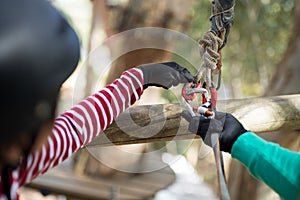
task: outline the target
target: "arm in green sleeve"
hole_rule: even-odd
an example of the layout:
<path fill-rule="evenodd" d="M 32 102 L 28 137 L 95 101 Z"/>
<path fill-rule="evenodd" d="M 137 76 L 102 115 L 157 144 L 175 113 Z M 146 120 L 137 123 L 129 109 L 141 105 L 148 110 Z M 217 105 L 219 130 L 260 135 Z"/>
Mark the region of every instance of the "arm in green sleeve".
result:
<path fill-rule="evenodd" d="M 258 179 L 264 182 L 280 195 L 283 199 L 300 199 L 300 154 L 295 152 L 290 151 L 281 147 L 277 144 L 268 142 L 251 132 L 247 132 L 239 137 L 238 138 L 232 147 L 231 153 L 233 158 L 235 158 L 244 164 L 252 175 Z"/>

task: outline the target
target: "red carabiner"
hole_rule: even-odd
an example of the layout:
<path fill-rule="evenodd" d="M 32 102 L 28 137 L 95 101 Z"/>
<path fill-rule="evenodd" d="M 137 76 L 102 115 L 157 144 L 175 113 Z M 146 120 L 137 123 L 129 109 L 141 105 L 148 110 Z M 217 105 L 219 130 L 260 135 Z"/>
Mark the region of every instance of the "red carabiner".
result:
<path fill-rule="evenodd" d="M 197 95 L 197 93 L 193 93 L 189 94 L 187 91 L 193 88 L 200 88 L 201 86 L 201 84 L 199 83 L 196 84 L 192 82 L 188 83 L 187 83 L 183 86 L 182 91 L 182 95 L 184 99 L 189 101 L 193 101 Z"/>
<path fill-rule="evenodd" d="M 217 97 L 217 91 L 215 87 L 211 87 L 210 89 L 211 99 L 211 109 L 214 110 L 216 109 Z"/>

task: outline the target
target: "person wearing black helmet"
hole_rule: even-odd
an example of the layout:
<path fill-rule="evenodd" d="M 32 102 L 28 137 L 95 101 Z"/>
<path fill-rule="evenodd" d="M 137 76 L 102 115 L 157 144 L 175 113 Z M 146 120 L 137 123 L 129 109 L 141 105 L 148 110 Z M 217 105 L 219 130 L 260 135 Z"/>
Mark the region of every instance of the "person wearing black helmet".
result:
<path fill-rule="evenodd" d="M 76 67 L 80 56 L 80 47 L 77 35 L 59 12 L 47 2 L 42 0 L 1 0 L 0 7 L 0 83 L 1 90 L 0 107 L 1 111 L 0 142 L 0 199 L 18 199 L 17 192 L 18 188 L 60 163 L 88 143 L 109 125 L 126 108 L 139 99 L 145 89 L 150 86 L 157 86 L 167 89 L 180 83 L 191 82 L 194 77 L 184 68 L 173 62 L 145 65 L 125 71 L 119 79 L 79 103 L 69 110 L 56 117 L 55 112 L 59 91 L 62 84 L 72 73 Z M 191 117 L 187 112 L 184 116 L 190 123 L 189 129 L 193 132 L 199 134 L 204 140 L 209 133 L 209 127 L 217 128 L 220 133 L 221 150 L 229 152 L 248 167 L 251 173 L 258 178 L 264 181 L 282 196 L 290 199 L 299 197 L 299 154 L 294 154 L 264 141 L 252 133 L 246 131 L 240 123 L 230 114 L 217 113 L 216 120 Z M 276 159 L 267 155 L 263 153 L 266 149 L 276 155 Z M 288 162 L 281 168 L 281 161 L 290 158 Z M 209 123 L 216 124 L 211 127 Z M 223 124 L 217 122 L 223 120 Z"/>
<path fill-rule="evenodd" d="M 0 199 L 18 199 L 17 189 L 51 168 L 57 165 L 88 143 L 110 124 L 125 109 L 139 99 L 145 89 L 150 86 L 157 86 L 167 89 L 173 86 L 193 80 L 193 76 L 184 68 L 173 62 L 152 64 L 145 65 L 125 71 L 120 78 L 93 95 L 87 98 L 69 110 L 56 117 L 55 112 L 59 91 L 62 84 L 72 73 L 77 66 L 80 55 L 80 45 L 77 35 L 64 18 L 50 3 L 42 0 L 2 0 L 0 4 L 0 77 L 1 96 L 0 101 L 1 112 L 0 141 Z"/>

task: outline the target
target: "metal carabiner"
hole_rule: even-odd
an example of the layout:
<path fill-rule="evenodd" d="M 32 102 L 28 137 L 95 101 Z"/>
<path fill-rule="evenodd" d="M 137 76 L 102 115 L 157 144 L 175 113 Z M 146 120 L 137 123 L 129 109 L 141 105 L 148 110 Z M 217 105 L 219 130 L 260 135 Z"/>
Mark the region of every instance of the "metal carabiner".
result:
<path fill-rule="evenodd" d="M 182 89 L 182 95 L 184 99 L 188 101 L 192 101 L 196 98 L 197 94 L 197 93 L 193 91 L 196 89 L 201 88 L 201 84 L 199 83 L 196 84 L 192 82 L 188 83 L 184 84 L 184 85 Z"/>
<path fill-rule="evenodd" d="M 214 99 L 210 99 L 208 90 L 204 87 L 201 87 L 201 84 L 199 83 L 195 85 L 195 84 L 191 82 L 192 83 L 187 83 L 183 86 L 182 91 L 182 97 L 183 95 L 185 105 L 187 109 L 191 114 L 194 117 L 196 112 L 197 113 L 206 117 L 213 118 L 214 116 L 214 112 L 213 114 L 211 107 L 213 106 L 215 109 L 216 101 L 216 92 L 217 91 L 213 90 L 210 91 L 213 98 Z M 193 107 L 190 105 L 190 101 L 193 101 L 199 93 L 202 94 L 202 105 Z"/>

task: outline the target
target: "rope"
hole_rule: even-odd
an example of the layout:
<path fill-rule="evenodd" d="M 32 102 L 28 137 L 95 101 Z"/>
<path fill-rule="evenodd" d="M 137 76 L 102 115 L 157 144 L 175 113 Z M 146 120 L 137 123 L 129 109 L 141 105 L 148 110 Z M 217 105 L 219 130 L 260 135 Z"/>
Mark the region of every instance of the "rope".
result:
<path fill-rule="evenodd" d="M 220 87 L 222 59 L 221 49 L 225 46 L 230 30 L 231 24 L 233 23 L 234 9 L 234 0 L 233 0 L 233 4 L 229 9 L 223 10 L 222 6 L 219 1 L 213 1 L 212 11 L 212 15 L 209 19 L 212 21 L 212 25 L 210 31 L 204 34 L 204 36 L 199 40 L 200 52 L 200 56 L 203 62 L 197 73 L 195 77 L 194 83 L 200 83 L 200 80 L 204 71 L 206 72 L 205 79 L 206 77 L 206 85 L 210 88 L 211 98 L 211 108 L 216 109 L 217 94 L 216 90 Z M 214 154 L 217 170 L 217 174 L 219 186 L 219 192 L 221 200 L 229 200 L 230 198 L 227 186 L 226 181 L 224 170 L 224 164 L 222 154 L 220 150 L 220 142 L 218 137 L 218 133 L 215 133 L 217 137 L 213 137 L 210 139 L 214 140 L 216 145 L 213 146 Z M 212 72 L 219 74 L 218 83 L 217 89 L 215 87 L 213 81 Z"/>
<path fill-rule="evenodd" d="M 221 57 L 220 53 L 218 52 L 223 43 L 223 42 L 213 31 L 209 31 L 199 40 L 200 48 L 200 55 L 203 61 L 203 63 L 200 68 L 196 75 L 196 82 L 199 82 L 203 72 L 206 70 L 206 82 L 209 87 L 213 86 L 212 85 L 211 76 L 211 72 L 217 69 L 217 64 Z"/>
<path fill-rule="evenodd" d="M 200 55 L 203 61 L 203 63 L 200 68 L 196 75 L 197 82 L 199 82 L 205 69 L 206 71 L 206 80 L 207 86 L 211 88 L 211 93 L 214 86 L 212 80 L 212 71 L 218 70 L 218 64 L 221 59 L 221 55 L 219 50 L 220 50 L 223 44 L 222 39 L 217 36 L 213 31 L 208 31 L 199 42 L 200 46 Z M 214 134 L 218 137 L 210 138 L 215 142 L 211 143 L 216 145 L 213 146 L 215 160 L 216 164 L 219 187 L 220 199 L 223 200 L 229 200 L 230 198 L 225 178 L 223 158 L 220 149 L 220 145 L 219 141 L 218 134 Z"/>

